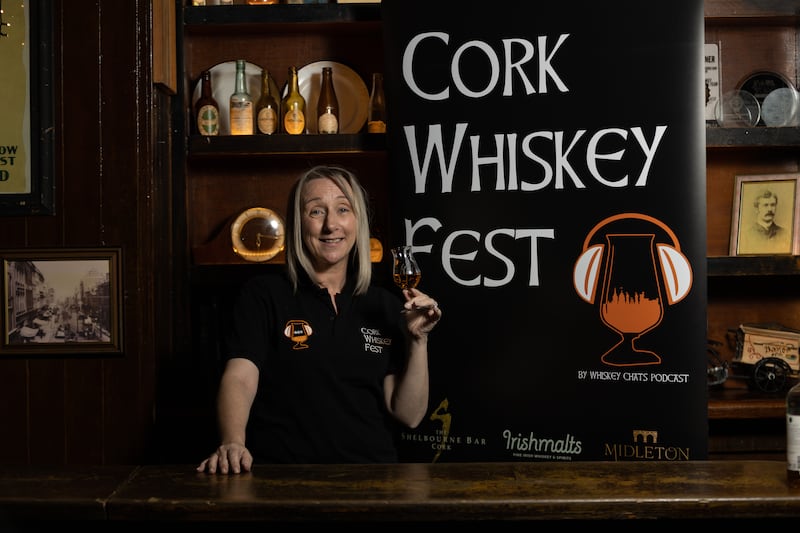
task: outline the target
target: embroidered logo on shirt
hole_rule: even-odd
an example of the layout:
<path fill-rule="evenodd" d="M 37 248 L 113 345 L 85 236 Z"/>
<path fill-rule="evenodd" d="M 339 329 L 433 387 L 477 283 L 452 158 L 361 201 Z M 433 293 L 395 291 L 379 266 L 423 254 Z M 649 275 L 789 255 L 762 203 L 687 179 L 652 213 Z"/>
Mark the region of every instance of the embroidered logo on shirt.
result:
<path fill-rule="evenodd" d="M 383 335 L 379 329 L 362 327 L 361 330 L 364 340 L 364 351 L 371 352 L 377 354 L 383 354 L 384 347 L 392 346 L 392 339 Z"/>
<path fill-rule="evenodd" d="M 309 323 L 304 320 L 290 320 L 287 324 L 284 330 L 284 335 L 296 344 L 291 348 L 294 350 L 299 350 L 309 348 L 305 343 L 312 334 L 313 331 Z"/>

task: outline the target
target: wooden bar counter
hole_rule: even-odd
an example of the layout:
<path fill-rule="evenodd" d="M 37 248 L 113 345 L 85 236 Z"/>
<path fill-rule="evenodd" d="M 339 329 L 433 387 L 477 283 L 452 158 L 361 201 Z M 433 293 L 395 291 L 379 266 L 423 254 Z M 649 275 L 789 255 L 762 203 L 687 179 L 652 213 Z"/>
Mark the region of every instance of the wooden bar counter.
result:
<path fill-rule="evenodd" d="M 7 531 L 3 526 L 10 522 L 36 520 L 59 521 L 63 520 L 104 521 L 108 519 L 105 506 L 109 498 L 137 469 L 132 466 L 75 467 L 16 466 L 0 465 L 0 531 Z"/>
<path fill-rule="evenodd" d="M 251 473 L 235 475 L 196 474 L 192 465 L 120 467 L 42 468 L 0 467 L 0 526 L 4 517 L 17 524 L 57 519 L 112 522 L 120 527 L 165 523 L 212 526 L 301 525 L 328 522 L 362 525 L 375 524 L 403 526 L 452 522 L 476 522 L 523 526 L 527 521 L 608 520 L 632 525 L 642 520 L 667 519 L 672 521 L 753 519 L 759 521 L 800 517 L 800 491 L 787 488 L 783 461 L 721 461 L 679 462 L 459 463 L 376 465 L 257 465 Z"/>

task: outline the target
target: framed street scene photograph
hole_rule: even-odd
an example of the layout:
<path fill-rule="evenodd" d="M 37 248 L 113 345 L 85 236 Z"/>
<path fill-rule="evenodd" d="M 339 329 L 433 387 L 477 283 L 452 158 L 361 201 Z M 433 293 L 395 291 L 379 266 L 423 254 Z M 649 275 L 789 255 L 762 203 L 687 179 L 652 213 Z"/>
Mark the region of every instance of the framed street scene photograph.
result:
<path fill-rule="evenodd" d="M 730 256 L 753 255 L 800 255 L 800 201 L 798 201 L 798 183 L 800 183 L 800 174 L 791 173 L 787 174 L 737 175 L 735 182 L 731 230 Z"/>
<path fill-rule="evenodd" d="M 120 248 L 97 248 L 93 249 L 53 249 L 0 251 L 5 281 L 3 286 L 4 298 L 3 335 L 0 344 L 0 356 L 9 354 L 46 355 L 92 353 L 120 353 L 122 345 L 121 252 Z"/>

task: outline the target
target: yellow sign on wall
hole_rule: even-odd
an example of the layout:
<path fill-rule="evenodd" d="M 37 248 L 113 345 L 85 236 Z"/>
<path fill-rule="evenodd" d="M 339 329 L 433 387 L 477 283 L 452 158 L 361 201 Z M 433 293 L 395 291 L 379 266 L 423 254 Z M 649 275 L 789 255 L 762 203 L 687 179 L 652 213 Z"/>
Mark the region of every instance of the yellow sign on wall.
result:
<path fill-rule="evenodd" d="M 0 77 L 0 115 L 3 119 L 0 129 L 0 194 L 23 194 L 31 192 L 31 168 L 29 155 L 31 151 L 30 114 L 30 93 L 29 82 L 30 78 L 29 39 L 27 19 L 28 15 L 28 3 L 16 2 L 7 2 L 2 12 L 3 25 L 0 30 L 4 35 L 0 36 L 0 63 L 2 70 Z"/>

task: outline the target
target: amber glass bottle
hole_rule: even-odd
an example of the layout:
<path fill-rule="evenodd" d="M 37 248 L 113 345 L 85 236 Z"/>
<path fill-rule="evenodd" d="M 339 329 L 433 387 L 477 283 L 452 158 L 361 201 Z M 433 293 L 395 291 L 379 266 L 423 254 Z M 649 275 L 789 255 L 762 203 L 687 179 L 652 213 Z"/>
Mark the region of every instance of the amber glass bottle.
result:
<path fill-rule="evenodd" d="M 338 101 L 333 82 L 333 78 L 332 67 L 323 67 L 319 96 L 317 106 L 317 131 L 321 134 L 335 134 L 339 132 L 339 110 Z"/>
<path fill-rule="evenodd" d="M 271 91 L 270 75 L 268 70 L 262 68 L 261 75 L 261 94 L 256 105 L 256 121 L 258 134 L 273 134 L 278 130 L 279 120 L 279 109 L 277 101 Z"/>
<path fill-rule="evenodd" d="M 306 133 L 306 102 L 299 90 L 298 72 L 296 66 L 289 67 L 289 84 L 287 92 L 281 101 L 282 131 L 288 134 L 297 135 Z"/>
<path fill-rule="evenodd" d="M 386 133 L 387 125 L 386 107 L 383 83 L 383 77 L 382 73 L 373 73 L 372 78 L 372 86 L 369 101 L 369 106 L 367 128 L 368 133 Z"/>
<path fill-rule="evenodd" d="M 201 94 L 196 102 L 194 107 L 197 129 L 199 134 L 207 136 L 214 136 L 219 134 L 219 106 L 213 95 L 211 81 L 211 75 L 209 71 L 204 71 L 201 76 Z"/>
<path fill-rule="evenodd" d="M 786 399 L 786 441 L 787 463 L 787 479 L 788 485 L 792 488 L 800 488 L 800 383 L 797 383 L 788 391 Z"/>

